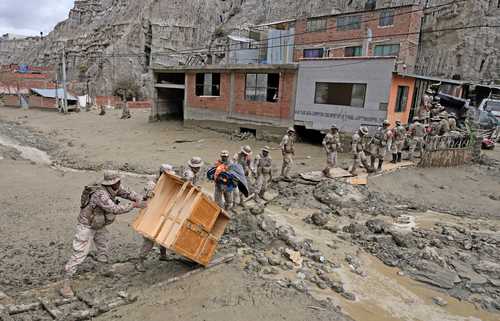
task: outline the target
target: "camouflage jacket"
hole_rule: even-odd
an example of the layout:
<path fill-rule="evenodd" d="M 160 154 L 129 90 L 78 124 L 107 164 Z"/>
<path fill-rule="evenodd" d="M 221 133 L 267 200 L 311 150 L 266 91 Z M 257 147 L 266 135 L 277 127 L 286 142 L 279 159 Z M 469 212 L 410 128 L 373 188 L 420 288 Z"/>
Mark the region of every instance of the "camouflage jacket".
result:
<path fill-rule="evenodd" d="M 439 135 L 445 135 L 450 132 L 450 125 L 448 119 L 442 119 L 439 124 Z"/>
<path fill-rule="evenodd" d="M 373 138 L 371 143 L 377 146 L 378 146 L 384 147 L 391 144 L 393 137 L 393 132 L 388 128 L 379 127 L 376 132 Z"/>
<path fill-rule="evenodd" d="M 393 130 L 394 137 L 394 141 L 396 141 L 401 142 L 399 141 L 404 141 L 406 136 L 406 129 L 402 126 L 396 126 Z"/>
<path fill-rule="evenodd" d="M 257 176 L 258 176 L 265 174 L 267 175 L 272 173 L 272 159 L 270 156 L 264 157 L 263 155 L 259 154 L 255 159 L 254 163 L 255 165 L 255 171 Z"/>
<path fill-rule="evenodd" d="M 410 127 L 410 133 L 412 138 L 423 138 L 426 134 L 426 129 L 424 124 L 420 123 L 413 123 Z"/>
<path fill-rule="evenodd" d="M 252 165 L 253 167 L 252 161 L 252 157 L 250 153 L 250 155 L 246 155 L 241 153 L 236 153 L 233 157 L 233 163 L 240 164 L 244 170 L 245 174 L 245 176 L 249 176 L 252 170 Z"/>
<path fill-rule="evenodd" d="M 354 133 L 352 137 L 352 153 L 355 155 L 359 154 L 360 152 L 364 152 L 367 148 L 367 138 L 366 136 L 362 136 L 357 133 Z"/>
<path fill-rule="evenodd" d="M 340 149 L 341 145 L 340 140 L 340 136 L 337 132 L 336 134 L 328 133 L 325 137 L 322 143 L 326 151 L 326 152 L 330 153 L 335 152 Z"/>
<path fill-rule="evenodd" d="M 282 152 L 282 154 L 291 154 L 295 152 L 294 147 L 294 139 L 287 134 L 282 138 L 280 145 Z"/>
<path fill-rule="evenodd" d="M 103 187 L 91 195 L 89 204 L 81 210 L 78 218 L 78 222 L 83 225 L 88 226 L 94 229 L 99 229 L 114 222 L 116 215 L 124 214 L 133 210 L 133 204 L 119 205 L 116 202 L 116 197 L 127 199 L 133 201 L 141 201 L 141 196 L 137 193 L 128 191 L 124 188 L 120 188 L 116 193 L 116 195 L 112 195 L 107 188 Z"/>
<path fill-rule="evenodd" d="M 191 182 L 194 186 L 198 185 L 199 177 L 198 173 L 194 173 L 192 169 L 188 167 L 184 169 L 184 170 L 182 173 L 182 179 L 187 182 Z"/>

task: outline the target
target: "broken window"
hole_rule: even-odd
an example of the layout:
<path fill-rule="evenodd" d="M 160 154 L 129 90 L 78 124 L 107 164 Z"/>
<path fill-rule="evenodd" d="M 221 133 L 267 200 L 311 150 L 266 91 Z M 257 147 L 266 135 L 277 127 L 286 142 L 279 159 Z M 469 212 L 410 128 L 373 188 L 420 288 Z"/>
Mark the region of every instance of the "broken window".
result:
<path fill-rule="evenodd" d="M 344 55 L 345 57 L 349 57 L 362 56 L 362 47 L 360 46 L 353 46 L 351 47 L 345 47 L 345 51 Z"/>
<path fill-rule="evenodd" d="M 399 56 L 400 46 L 399 44 L 389 44 L 387 45 L 376 45 L 374 49 L 374 56 Z"/>
<path fill-rule="evenodd" d="M 220 73 L 196 73 L 196 96 L 220 96 Z"/>
<path fill-rule="evenodd" d="M 407 86 L 398 86 L 398 90 L 397 95 L 395 112 L 404 112 L 405 109 L 407 104 L 409 87 Z"/>
<path fill-rule="evenodd" d="M 307 19 L 306 26 L 306 31 L 309 32 L 318 32 L 325 31 L 327 28 L 327 19 L 328 18 L 325 17 L 321 18 L 311 18 Z"/>
<path fill-rule="evenodd" d="M 322 104 L 346 106 L 357 107 L 363 108 L 364 107 L 366 92 L 366 84 L 340 83 L 336 83 L 316 82 L 315 99 L 315 104 Z"/>
<path fill-rule="evenodd" d="M 324 48 L 315 48 L 311 49 L 304 49 L 303 52 L 303 57 L 306 58 L 322 58 L 324 55 Z"/>
<path fill-rule="evenodd" d="M 277 102 L 279 93 L 279 74 L 275 73 L 268 74 L 246 74 L 246 84 L 245 99 L 252 101 L 258 101 Z"/>
<path fill-rule="evenodd" d="M 361 16 L 357 15 L 350 15 L 352 16 L 347 16 L 337 17 L 336 22 L 336 26 L 338 31 L 343 31 L 359 29 L 361 28 Z"/>
<path fill-rule="evenodd" d="M 394 24 L 394 11 L 392 10 L 383 10 L 385 11 L 381 11 L 379 17 L 379 25 L 380 27 L 391 26 Z"/>

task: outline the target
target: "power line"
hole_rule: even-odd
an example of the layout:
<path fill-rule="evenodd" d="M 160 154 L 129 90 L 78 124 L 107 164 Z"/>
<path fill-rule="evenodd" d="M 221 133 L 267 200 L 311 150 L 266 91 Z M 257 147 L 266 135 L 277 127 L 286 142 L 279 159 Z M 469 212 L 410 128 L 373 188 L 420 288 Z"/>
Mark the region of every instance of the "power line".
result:
<path fill-rule="evenodd" d="M 394 17 L 413 13 L 428 10 L 439 8 L 467 1 L 469 0 L 455 0 L 450 2 L 443 4 L 425 8 L 420 8 L 415 10 L 398 13 L 388 16 L 389 17 Z M 201 47 L 197 48 L 191 48 L 178 51 L 174 53 L 157 52 L 153 55 L 162 56 L 170 56 L 200 53 L 199 51 L 208 50 L 208 47 Z M 310 33 L 315 33 L 315 31 L 307 31 L 299 33 L 295 33 L 288 35 L 276 37 L 270 37 L 254 43 L 255 44 L 259 43 L 266 44 L 270 40 L 298 36 Z M 212 53 L 220 53 L 244 50 L 259 50 L 264 47 L 250 48 L 241 48 L 231 49 L 231 46 L 226 46 L 222 49 L 209 52 Z M 122 54 L 116 55 L 99 55 L 102 57 L 138 57 L 136 56 L 144 57 L 146 54 Z M 339 41 L 358 40 L 380 37 L 383 36 L 374 36 L 370 37 L 346 38 L 329 42 L 331 43 Z M 315 44 L 311 42 L 309 43 L 293 44 L 283 44 L 271 46 L 266 46 L 267 48 L 288 47 L 305 44 Z M 344 26 L 348 26 L 379 20 L 378 18 L 369 19 L 344 25 Z M 322 32 L 337 28 L 337 26 L 333 26 L 322 30 Z M 357 12 L 352 12 L 350 13 L 340 14 L 342 15 L 353 15 Z M 391 10 L 398 7 L 391 7 L 384 10 Z M 385 37 L 392 36 L 390 33 L 384 36 Z M 414 34 L 425 33 L 420 31 Z M 325 43 L 324 41 L 318 43 Z"/>

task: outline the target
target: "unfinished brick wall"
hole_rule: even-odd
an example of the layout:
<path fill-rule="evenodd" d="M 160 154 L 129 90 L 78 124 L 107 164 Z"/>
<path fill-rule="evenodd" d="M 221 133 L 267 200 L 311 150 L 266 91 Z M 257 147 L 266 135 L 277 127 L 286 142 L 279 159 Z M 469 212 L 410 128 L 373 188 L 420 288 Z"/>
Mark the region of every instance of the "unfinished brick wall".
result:
<path fill-rule="evenodd" d="M 188 108 L 192 108 L 209 109 L 219 111 L 229 111 L 230 91 L 230 72 L 225 72 L 221 73 L 220 84 L 220 96 L 196 96 L 196 73 L 187 73 L 186 76 L 187 104 Z"/>
<path fill-rule="evenodd" d="M 131 101 L 126 103 L 129 109 L 148 109 L 152 108 L 152 101 L 148 100 L 146 101 Z"/>
<path fill-rule="evenodd" d="M 20 100 L 18 95 L 5 95 L 3 98 L 4 104 L 5 106 L 16 107 L 20 107 Z"/>
<path fill-rule="evenodd" d="M 235 96 L 235 100 L 234 111 L 237 113 L 284 119 L 290 119 L 293 108 L 294 96 L 295 91 L 294 86 L 296 74 L 295 72 L 281 72 L 280 75 L 279 89 L 278 102 L 270 102 L 250 101 L 245 99 L 246 79 L 246 73 L 241 72 L 235 73 L 235 86 L 234 90 Z"/>

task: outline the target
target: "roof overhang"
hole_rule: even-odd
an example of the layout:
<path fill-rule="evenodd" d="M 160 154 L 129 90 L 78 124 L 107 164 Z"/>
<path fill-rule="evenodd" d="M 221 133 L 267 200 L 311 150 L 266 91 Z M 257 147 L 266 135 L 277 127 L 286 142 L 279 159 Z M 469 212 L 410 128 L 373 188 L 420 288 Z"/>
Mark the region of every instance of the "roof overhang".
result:
<path fill-rule="evenodd" d="M 194 66 L 177 66 L 157 68 L 153 68 L 154 73 L 172 73 L 195 72 L 210 72 L 208 71 L 217 72 L 245 71 L 247 72 L 254 71 L 267 71 L 298 70 L 298 64 L 243 64 L 233 65 L 230 64 L 226 65 L 216 65 Z"/>
<path fill-rule="evenodd" d="M 409 77 L 417 79 L 430 81 L 448 83 L 448 84 L 461 85 L 469 84 L 472 82 L 456 80 L 443 78 L 426 76 L 416 74 L 395 72 L 398 75 L 402 77 Z"/>

